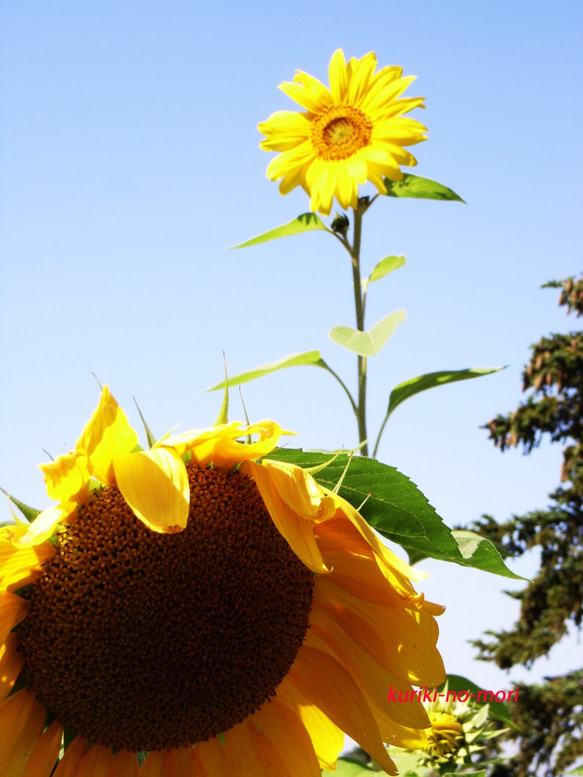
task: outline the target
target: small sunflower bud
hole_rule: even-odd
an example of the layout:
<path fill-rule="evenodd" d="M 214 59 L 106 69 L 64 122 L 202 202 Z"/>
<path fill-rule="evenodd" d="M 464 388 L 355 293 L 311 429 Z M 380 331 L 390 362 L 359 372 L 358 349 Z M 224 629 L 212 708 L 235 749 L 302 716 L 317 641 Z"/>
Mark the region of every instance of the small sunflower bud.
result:
<path fill-rule="evenodd" d="M 350 221 L 345 213 L 340 214 L 336 213 L 331 225 L 332 232 L 339 233 L 345 235 L 350 225 Z"/>

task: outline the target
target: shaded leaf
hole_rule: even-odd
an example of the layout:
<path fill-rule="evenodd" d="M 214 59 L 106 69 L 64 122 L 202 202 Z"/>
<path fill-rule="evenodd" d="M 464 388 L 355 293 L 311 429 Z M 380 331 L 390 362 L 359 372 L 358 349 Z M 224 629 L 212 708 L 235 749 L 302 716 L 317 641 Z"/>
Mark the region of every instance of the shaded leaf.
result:
<path fill-rule="evenodd" d="M 493 373 L 505 368 L 503 367 L 495 367 L 493 368 L 469 368 L 455 371 L 451 370 L 435 372 L 422 375 L 412 378 L 399 384 L 392 389 L 390 396 L 387 417 L 395 410 L 397 406 L 407 399 L 416 394 L 434 387 L 451 383 L 470 379 Z"/>
<path fill-rule="evenodd" d="M 385 177 L 384 181 L 387 189 L 387 196 L 405 198 L 418 198 L 427 199 L 465 202 L 462 198 L 449 188 L 435 181 L 410 174 L 405 173 L 402 181 L 391 181 Z"/>
<path fill-rule="evenodd" d="M 309 212 L 301 215 L 286 224 L 263 233 L 231 248 L 238 248 L 249 247 L 273 240 L 306 232 L 316 230 L 323 230 L 328 231 L 327 227 L 316 214 Z"/>
<path fill-rule="evenodd" d="M 229 377 L 228 381 L 229 387 L 240 385 L 276 371 L 290 367 L 297 366 L 316 366 L 326 368 L 328 367 L 322 358 L 319 351 L 316 350 L 308 352 L 293 354 L 279 359 L 273 362 L 259 366 L 251 370 Z M 225 382 L 222 382 L 206 390 L 211 391 L 220 390 L 225 388 Z"/>
<path fill-rule="evenodd" d="M 501 701 L 489 701 L 482 692 L 479 698 L 479 693 L 484 691 L 488 692 L 488 689 L 482 689 L 466 677 L 453 674 L 448 674 L 446 681 L 439 687 L 439 691 L 442 692 L 447 682 L 448 690 L 458 693 L 466 690 L 470 692 L 470 698 L 472 702 L 481 705 L 489 704 L 489 717 L 498 721 L 508 727 L 518 730 L 511 717 L 507 704 Z M 509 692 L 515 690 L 509 688 Z"/>
<path fill-rule="evenodd" d="M 411 563 L 428 557 L 451 562 L 511 578 L 522 579 L 507 568 L 494 545 L 488 541 L 494 552 L 484 551 L 488 546 L 479 545 L 480 551 L 466 556 L 462 555 L 455 537 L 417 486 L 407 477 L 395 468 L 366 457 L 352 457 L 347 472 L 348 455 L 340 454 L 330 461 L 330 454 L 285 448 L 275 450 L 267 458 L 289 462 L 305 468 L 315 467 L 329 460 L 329 465 L 314 475 L 315 479 L 328 489 L 333 490 L 344 474 L 338 494 L 359 510 L 368 523 L 383 536 L 404 548 L 409 555 Z"/>
<path fill-rule="evenodd" d="M 332 341 L 350 351 L 366 357 L 373 356 L 380 352 L 399 324 L 406 319 L 406 312 L 401 309 L 389 314 L 382 319 L 369 330 L 363 332 L 347 326 L 341 326 L 333 327 L 330 331 L 329 336 Z"/>

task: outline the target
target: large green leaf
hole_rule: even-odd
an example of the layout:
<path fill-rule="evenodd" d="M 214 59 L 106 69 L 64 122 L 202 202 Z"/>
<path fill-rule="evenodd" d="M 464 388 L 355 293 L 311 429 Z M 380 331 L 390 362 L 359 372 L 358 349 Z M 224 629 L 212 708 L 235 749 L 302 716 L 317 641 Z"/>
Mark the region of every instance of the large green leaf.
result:
<path fill-rule="evenodd" d="M 365 357 L 373 356 L 380 352 L 388 340 L 396 330 L 399 324 L 406 319 L 406 312 L 401 309 L 389 314 L 382 319 L 369 330 L 365 331 L 360 331 L 351 327 L 343 326 L 333 327 L 330 331 L 329 336 L 332 341 L 350 351 Z"/>
<path fill-rule="evenodd" d="M 416 394 L 434 387 L 460 381 L 471 379 L 496 372 L 505 367 L 495 367 L 493 368 L 471 368 L 453 371 L 453 370 L 435 372 L 421 375 L 403 382 L 394 387 L 390 394 L 387 418 L 395 410 L 397 406 L 407 399 Z"/>
<path fill-rule="evenodd" d="M 238 248 L 249 247 L 276 239 L 294 235 L 315 230 L 323 230 L 328 231 L 327 227 L 316 214 L 309 212 L 300 215 L 289 223 L 273 229 L 254 237 L 247 241 L 231 247 Z"/>
<path fill-rule="evenodd" d="M 402 546 L 408 553 L 411 563 L 429 557 L 479 569 L 511 578 L 521 579 L 507 568 L 495 546 L 487 540 L 481 541 L 472 554 L 464 544 L 464 555 L 455 536 L 415 484 L 397 469 L 370 458 L 358 456 L 351 457 L 342 453 L 331 460 L 331 454 L 286 448 L 274 451 L 268 458 L 292 463 L 304 468 L 318 467 L 329 460 L 329 465 L 314 474 L 315 479 L 331 491 L 342 480 L 338 494 L 359 510 L 368 523 L 386 538 Z"/>
<path fill-rule="evenodd" d="M 409 198 L 416 198 L 465 202 L 462 198 L 449 188 L 435 181 L 410 174 L 405 173 L 402 181 L 391 181 L 385 177 L 384 181 L 387 189 L 387 195 L 392 197 Z"/>
<path fill-rule="evenodd" d="M 239 385 L 254 380 L 263 376 L 282 369 L 295 366 L 316 366 L 324 368 L 327 367 L 318 350 L 294 354 L 292 354 L 281 358 L 273 362 L 259 366 L 251 370 L 233 376 L 229 376 L 228 383 L 230 387 Z M 225 388 L 225 382 L 221 382 L 206 390 L 213 391 Z"/>

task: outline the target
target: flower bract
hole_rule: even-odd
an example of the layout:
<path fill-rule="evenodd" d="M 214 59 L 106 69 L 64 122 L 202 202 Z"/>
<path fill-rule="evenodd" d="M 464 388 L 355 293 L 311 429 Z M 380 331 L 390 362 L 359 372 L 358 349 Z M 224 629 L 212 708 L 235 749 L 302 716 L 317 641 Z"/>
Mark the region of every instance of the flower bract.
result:
<path fill-rule="evenodd" d="M 56 501 L 30 524 L 0 527 L 0 763 L 10 777 L 274 777 L 319 777 L 321 768 L 333 768 L 347 732 L 390 773 L 396 772 L 384 745 L 412 748 L 424 745 L 429 720 L 421 702 L 387 705 L 385 689 L 440 683 L 445 672 L 436 646 L 438 606 L 428 602 L 412 588 L 413 570 L 385 547 L 354 508 L 299 467 L 268 459 L 283 431 L 272 420 L 250 425 L 228 423 L 162 438 L 149 450 L 140 450 L 135 432 L 106 386 L 96 410 L 73 451 L 42 467 L 50 496 Z"/>
<path fill-rule="evenodd" d="M 332 56 L 329 67 L 329 89 L 313 76 L 298 70 L 292 82 L 281 83 L 280 89 L 303 108 L 302 112 L 279 111 L 257 126 L 265 138 L 260 144 L 263 150 L 282 152 L 268 165 L 267 176 L 272 181 L 280 180 L 280 192 L 285 195 L 300 184 L 308 194 L 312 211 L 329 215 L 334 197 L 343 209 L 358 205 L 358 185 L 371 181 L 380 193 L 386 194 L 385 177 L 392 181 L 403 180 L 401 165 L 414 166 L 417 160 L 404 148 L 426 140 L 426 127 L 418 121 L 405 115 L 415 108 L 424 107 L 424 97 L 401 97 L 415 76 L 403 77 L 402 68 L 394 66 L 385 67 L 375 73 L 377 61 L 373 51 L 360 59 L 353 58 L 346 62 L 343 51 L 339 49 Z"/>

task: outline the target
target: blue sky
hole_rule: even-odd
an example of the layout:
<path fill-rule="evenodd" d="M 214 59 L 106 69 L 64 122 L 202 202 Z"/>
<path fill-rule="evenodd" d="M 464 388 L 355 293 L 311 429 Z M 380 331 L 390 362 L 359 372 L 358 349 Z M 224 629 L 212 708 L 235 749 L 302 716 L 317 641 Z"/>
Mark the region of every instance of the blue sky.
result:
<path fill-rule="evenodd" d="M 326 81 L 328 60 L 336 47 L 357 58 L 374 49 L 380 65 L 398 64 L 419 77 L 408 94 L 427 96 L 427 111 L 416 113 L 429 127 L 429 140 L 416 148 L 418 174 L 452 186 L 469 204 L 382 199 L 366 215 L 363 254 L 365 273 L 386 254 L 406 254 L 408 265 L 371 288 L 367 324 L 402 306 L 409 316 L 382 354 L 371 361 L 370 428 L 379 428 L 391 386 L 425 371 L 508 364 L 503 373 L 421 394 L 398 409 L 387 430 L 379 458 L 409 474 L 451 526 L 490 513 L 500 518 L 544 506 L 559 477 L 560 450 L 546 446 L 527 458 L 515 451 L 500 456 L 479 427 L 497 413 L 512 410 L 520 397 L 520 375 L 530 344 L 546 333 L 575 327 L 556 306 L 556 292 L 538 288 L 546 281 L 580 272 L 582 9 L 579 0 L 491 2 L 402 0 L 272 3 L 117 2 L 3 2 L 0 19 L 2 96 L 0 222 L 3 298 L 0 346 L 5 370 L 0 413 L 0 485 L 41 508 L 47 504 L 38 463 L 72 448 L 99 394 L 92 373 L 108 384 L 135 424 L 134 395 L 158 436 L 179 422 L 185 429 L 213 423 L 221 398 L 201 391 L 221 379 L 223 350 L 232 374 L 293 352 L 315 349 L 354 386 L 354 360 L 326 338 L 332 325 L 353 325 L 350 267 L 337 242 L 322 234 L 305 235 L 239 252 L 226 248 L 308 210 L 307 197 L 299 190 L 283 198 L 264 175 L 270 156 L 258 148 L 257 122 L 295 105 L 275 87 L 300 68 Z M 512 623 L 516 607 L 500 591 L 517 585 L 485 574 L 428 562 L 427 595 L 449 607 L 442 621 L 442 650 L 450 671 L 469 675 L 481 687 L 505 687 L 510 679 L 487 664 L 475 664 L 466 640 Z M 251 419 L 271 417 L 300 434 L 298 443 L 307 448 L 353 447 L 357 432 L 343 393 L 323 371 L 302 368 L 276 374 L 245 388 L 244 397 Z M 536 665 L 532 676 L 579 666 L 573 639 Z M 533 558 L 514 567 L 525 575 L 535 567 Z M 234 393 L 232 417 L 241 416 Z"/>

